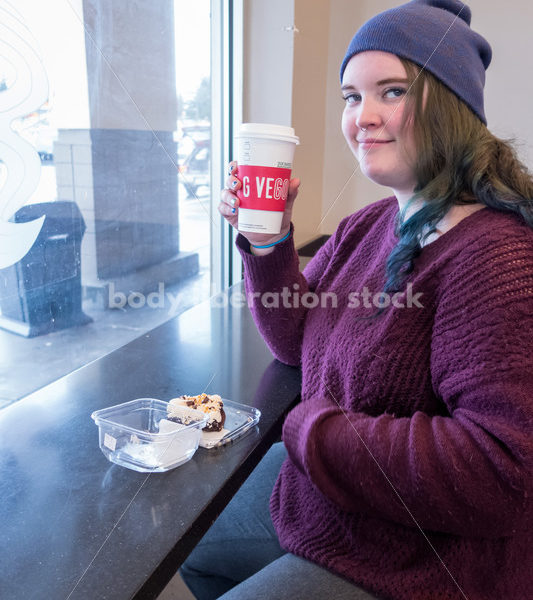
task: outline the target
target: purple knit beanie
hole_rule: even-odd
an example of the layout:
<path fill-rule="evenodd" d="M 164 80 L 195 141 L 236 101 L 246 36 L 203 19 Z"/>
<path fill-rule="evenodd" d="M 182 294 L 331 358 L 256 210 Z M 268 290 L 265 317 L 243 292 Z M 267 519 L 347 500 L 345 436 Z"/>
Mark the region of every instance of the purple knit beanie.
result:
<path fill-rule="evenodd" d="M 340 73 L 341 82 L 346 65 L 353 56 L 364 51 L 373 50 L 388 52 L 412 61 L 432 73 L 473 110 L 483 123 L 487 123 L 484 111 L 483 91 L 485 80 L 485 71 L 491 62 L 492 52 L 491 47 L 485 39 L 470 28 L 471 10 L 467 5 L 458 0 L 413 0 L 405 4 L 385 11 L 368 20 L 356 33 L 351 41 L 341 66 Z"/>

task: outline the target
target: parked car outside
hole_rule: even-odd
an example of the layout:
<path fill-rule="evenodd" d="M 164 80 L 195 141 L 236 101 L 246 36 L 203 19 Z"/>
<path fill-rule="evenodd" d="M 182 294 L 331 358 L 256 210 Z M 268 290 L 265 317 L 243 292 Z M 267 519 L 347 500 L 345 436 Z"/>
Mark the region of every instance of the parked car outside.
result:
<path fill-rule="evenodd" d="M 203 142 L 209 142 L 211 135 L 211 127 L 209 123 L 204 121 L 194 122 L 196 121 L 180 121 L 178 124 L 178 129 L 176 133 L 176 141 L 178 145 L 178 164 L 182 164 L 189 155 L 194 149 L 197 144 Z"/>
<path fill-rule="evenodd" d="M 193 197 L 197 196 L 198 189 L 203 186 L 210 187 L 210 139 L 202 141 L 198 141 L 190 153 L 179 167 L 180 181 L 184 186 L 187 191 L 189 197 Z"/>

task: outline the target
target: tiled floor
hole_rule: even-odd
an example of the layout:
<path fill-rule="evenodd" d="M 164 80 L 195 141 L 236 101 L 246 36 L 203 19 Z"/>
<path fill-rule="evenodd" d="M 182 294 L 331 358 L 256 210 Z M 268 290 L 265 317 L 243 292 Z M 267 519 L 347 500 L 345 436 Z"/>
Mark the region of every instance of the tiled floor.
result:
<path fill-rule="evenodd" d="M 186 586 L 179 575 L 178 573 L 171 581 L 162 593 L 159 595 L 158 600 L 195 600 L 195 598 Z"/>

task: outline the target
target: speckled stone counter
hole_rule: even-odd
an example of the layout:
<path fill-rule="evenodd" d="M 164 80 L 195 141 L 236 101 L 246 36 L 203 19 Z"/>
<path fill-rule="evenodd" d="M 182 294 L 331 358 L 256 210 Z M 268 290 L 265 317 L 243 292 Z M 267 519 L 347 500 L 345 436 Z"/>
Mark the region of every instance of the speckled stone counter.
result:
<path fill-rule="evenodd" d="M 180 565 L 280 433 L 284 415 L 299 398 L 300 370 L 275 362 L 255 328 L 247 307 L 239 307 L 239 302 L 228 302 L 227 297 L 197 306 L 129 344 L 0 411 L 0 517 L 2 522 L 0 552 L 0 598 L 7 600 L 116 600 L 156 598 Z M 261 409 L 261 422 L 250 434 L 229 445 L 211 451 L 200 448 L 189 462 L 167 473 L 138 473 L 108 462 L 98 447 L 98 429 L 90 417 L 92 411 L 140 397 L 168 399 L 181 394 L 206 391 Z M 228 294 L 239 294 L 242 284 L 236 285 Z"/>

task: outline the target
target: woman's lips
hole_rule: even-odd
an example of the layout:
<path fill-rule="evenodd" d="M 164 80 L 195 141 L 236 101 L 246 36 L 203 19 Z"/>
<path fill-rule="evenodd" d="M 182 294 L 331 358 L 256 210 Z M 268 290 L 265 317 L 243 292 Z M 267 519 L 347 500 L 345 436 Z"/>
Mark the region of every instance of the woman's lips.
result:
<path fill-rule="evenodd" d="M 387 144 L 392 142 L 394 140 L 378 140 L 366 139 L 364 140 L 358 141 L 360 147 L 364 149 L 368 149 L 374 146 L 378 146 Z"/>

